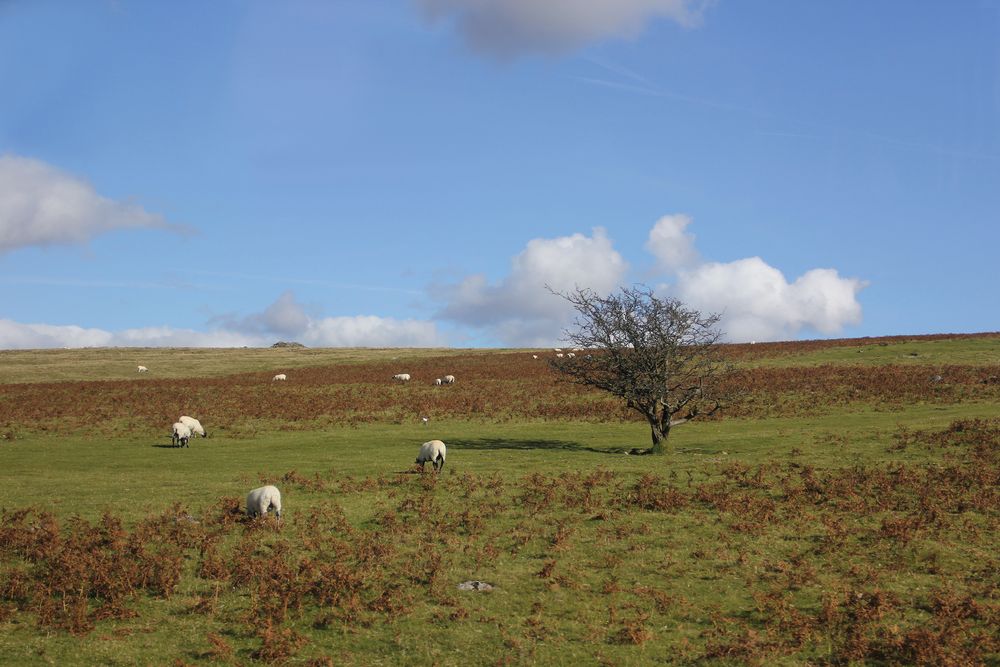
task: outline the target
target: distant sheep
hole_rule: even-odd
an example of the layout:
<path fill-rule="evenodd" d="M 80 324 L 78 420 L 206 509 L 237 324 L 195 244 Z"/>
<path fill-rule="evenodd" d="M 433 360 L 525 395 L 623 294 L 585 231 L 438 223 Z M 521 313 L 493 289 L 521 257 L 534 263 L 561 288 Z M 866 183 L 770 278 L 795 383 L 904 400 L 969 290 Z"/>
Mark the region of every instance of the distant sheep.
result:
<path fill-rule="evenodd" d="M 559 353 L 557 352 L 562 352 L 562 349 L 560 348 L 554 348 L 553 351 Z"/>
<path fill-rule="evenodd" d="M 408 382 L 411 378 L 410 374 L 406 373 L 402 373 L 394 375 L 392 379 L 397 381 L 404 382 Z"/>
<path fill-rule="evenodd" d="M 272 485 L 257 488 L 249 492 L 246 498 L 246 512 L 248 516 L 252 518 L 266 515 L 269 511 L 273 509 L 277 519 L 281 520 L 281 495 L 279 489 Z"/>
<path fill-rule="evenodd" d="M 189 416 L 181 416 L 178 421 L 186 425 L 190 430 L 193 435 L 199 435 L 204 438 L 207 437 L 207 433 L 201 424 L 199 420 Z"/>
<path fill-rule="evenodd" d="M 564 356 L 564 354 L 562 353 L 558 353 L 554 356 L 557 358 L 563 358 Z"/>
<path fill-rule="evenodd" d="M 442 379 L 443 383 L 446 384 L 454 384 L 455 382 L 455 376 L 451 375 L 445 375 Z"/>
<path fill-rule="evenodd" d="M 148 372 L 148 368 L 144 366 L 140 365 L 136 368 L 138 373 L 143 373 Z"/>
<path fill-rule="evenodd" d="M 179 421 L 173 424 L 172 431 L 172 442 L 174 446 L 189 447 L 189 441 L 192 434 L 190 428 L 185 424 Z"/>
<path fill-rule="evenodd" d="M 421 466 L 421 472 L 423 472 L 425 467 L 426 462 L 430 461 L 435 472 L 441 472 L 445 464 L 446 454 L 446 445 L 440 440 L 432 440 L 422 444 L 415 462 Z"/>
<path fill-rule="evenodd" d="M 570 358 L 574 358 L 576 355 L 575 353 L 571 352 L 567 353 L 566 352 L 566 357 Z"/>
<path fill-rule="evenodd" d="M 443 384 L 443 380 L 440 378 L 436 378 L 433 383 L 436 386 L 440 386 Z"/>
<path fill-rule="evenodd" d="M 532 357 L 532 358 L 537 360 L 539 358 L 537 354 L 533 354 Z"/>
<path fill-rule="evenodd" d="M 284 381 L 288 380 L 286 374 L 282 373 L 283 374 L 278 374 L 273 377 L 271 381 Z"/>

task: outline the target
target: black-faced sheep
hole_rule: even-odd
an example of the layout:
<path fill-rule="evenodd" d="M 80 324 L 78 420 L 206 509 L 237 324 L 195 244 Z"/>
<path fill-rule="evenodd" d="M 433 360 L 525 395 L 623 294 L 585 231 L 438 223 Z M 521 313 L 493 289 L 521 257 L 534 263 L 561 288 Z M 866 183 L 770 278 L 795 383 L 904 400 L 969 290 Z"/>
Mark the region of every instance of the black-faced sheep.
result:
<path fill-rule="evenodd" d="M 172 442 L 174 446 L 189 447 L 189 441 L 192 434 L 190 428 L 185 424 L 179 421 L 173 424 L 172 429 Z"/>
<path fill-rule="evenodd" d="M 199 420 L 189 416 L 181 416 L 178 421 L 186 425 L 190 430 L 192 435 L 199 435 L 204 438 L 207 437 L 207 433 L 201 424 Z"/>
<path fill-rule="evenodd" d="M 421 472 L 423 472 L 425 467 L 426 462 L 430 461 L 435 472 L 441 472 L 445 464 L 446 454 L 446 445 L 440 440 L 432 440 L 422 444 L 415 462 L 421 466 Z"/>
<path fill-rule="evenodd" d="M 273 509 L 277 519 L 281 520 L 281 495 L 279 490 L 273 485 L 266 486 L 257 488 L 249 492 L 246 498 L 246 512 L 249 517 L 263 516 Z"/>

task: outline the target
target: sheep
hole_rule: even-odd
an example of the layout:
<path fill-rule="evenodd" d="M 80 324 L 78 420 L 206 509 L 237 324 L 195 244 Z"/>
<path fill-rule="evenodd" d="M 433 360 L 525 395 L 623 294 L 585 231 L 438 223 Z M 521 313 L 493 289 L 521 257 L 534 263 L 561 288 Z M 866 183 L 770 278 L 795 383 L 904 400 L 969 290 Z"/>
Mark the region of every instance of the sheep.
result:
<path fill-rule="evenodd" d="M 199 420 L 189 416 L 181 416 L 178 421 L 188 426 L 193 435 L 199 435 L 204 438 L 207 437 L 207 433 L 201 424 Z"/>
<path fill-rule="evenodd" d="M 396 380 L 401 382 L 405 382 L 410 381 L 411 377 L 409 373 L 401 373 L 393 376 L 392 380 Z"/>
<path fill-rule="evenodd" d="M 446 445 L 440 440 L 432 440 L 422 444 L 415 462 L 421 466 L 421 472 L 423 472 L 425 467 L 425 463 L 430 461 L 435 472 L 440 473 L 443 469 L 446 457 Z"/>
<path fill-rule="evenodd" d="M 537 354 L 533 354 L 532 357 L 533 359 L 537 360 L 539 358 Z"/>
<path fill-rule="evenodd" d="M 554 348 L 553 351 L 559 353 L 557 352 L 562 352 L 562 349 L 560 348 Z"/>
<path fill-rule="evenodd" d="M 443 380 L 440 378 L 436 378 L 433 383 L 436 386 L 440 386 L 443 384 Z"/>
<path fill-rule="evenodd" d="M 272 379 L 272 383 L 274 381 L 284 381 L 288 380 L 286 374 L 282 373 L 283 374 L 279 374 L 275 375 Z"/>
<path fill-rule="evenodd" d="M 570 353 L 566 353 L 566 357 L 569 358 L 573 358 L 577 355 L 573 352 L 568 352 Z"/>
<path fill-rule="evenodd" d="M 446 384 L 454 384 L 455 382 L 455 376 L 451 375 L 445 375 L 442 379 L 443 383 Z"/>
<path fill-rule="evenodd" d="M 138 364 L 137 368 L 137 372 L 139 373 L 143 373 L 148 372 L 148 368 L 144 366 Z"/>
<path fill-rule="evenodd" d="M 562 353 L 558 353 L 554 356 L 557 358 L 563 358 L 564 356 L 564 354 Z"/>
<path fill-rule="evenodd" d="M 173 424 L 172 439 L 173 446 L 189 447 L 189 440 L 192 434 L 190 428 L 185 424 L 178 421 Z"/>
<path fill-rule="evenodd" d="M 262 486 L 249 492 L 246 498 L 246 512 L 248 516 L 252 518 L 266 515 L 272 508 L 275 512 L 276 519 L 281 519 L 281 495 L 279 489 L 272 485 Z"/>

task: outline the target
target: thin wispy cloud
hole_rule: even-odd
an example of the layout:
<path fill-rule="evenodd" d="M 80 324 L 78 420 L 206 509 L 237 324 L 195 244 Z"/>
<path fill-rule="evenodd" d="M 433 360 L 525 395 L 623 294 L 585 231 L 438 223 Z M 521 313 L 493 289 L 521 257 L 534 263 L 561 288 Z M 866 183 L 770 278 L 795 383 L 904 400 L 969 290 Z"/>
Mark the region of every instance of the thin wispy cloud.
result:
<path fill-rule="evenodd" d="M 319 286 L 334 289 L 358 291 L 388 292 L 419 296 L 423 296 L 423 291 L 417 289 L 383 285 L 374 285 L 340 282 L 321 279 L 305 278 L 234 272 L 222 272 L 197 269 L 186 269 L 185 274 L 194 274 L 208 277 L 225 278 L 243 281 L 250 281 L 265 282 L 277 284 L 290 284 Z"/>
<path fill-rule="evenodd" d="M 630 69 L 618 66 L 605 60 L 588 58 L 583 59 L 620 79 L 576 75 L 573 79 L 587 85 L 599 86 L 628 93 L 670 100 L 703 107 L 742 114 L 758 119 L 782 124 L 823 130 L 825 134 L 776 130 L 755 132 L 760 136 L 767 136 L 832 141 L 845 136 L 883 144 L 922 151 L 934 155 L 992 161 L 1000 160 L 1000 155 L 907 140 L 881 133 L 811 120 L 803 120 L 763 111 L 746 106 L 681 94 L 667 90 L 641 74 Z"/>

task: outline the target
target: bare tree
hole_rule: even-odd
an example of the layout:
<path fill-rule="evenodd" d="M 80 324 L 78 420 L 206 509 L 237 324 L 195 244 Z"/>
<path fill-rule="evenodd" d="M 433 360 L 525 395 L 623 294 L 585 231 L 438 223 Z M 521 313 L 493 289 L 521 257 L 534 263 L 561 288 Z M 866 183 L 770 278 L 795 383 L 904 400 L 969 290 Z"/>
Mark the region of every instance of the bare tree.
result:
<path fill-rule="evenodd" d="M 555 358 L 551 363 L 555 369 L 569 376 L 573 382 L 607 391 L 624 399 L 628 407 L 640 412 L 650 424 L 653 454 L 668 454 L 667 440 L 671 428 L 696 418 L 710 416 L 720 409 L 722 401 L 716 390 L 717 380 L 728 371 L 728 365 L 720 359 L 718 343 L 722 334 L 717 328 L 720 317 L 714 314 L 706 316 L 675 299 L 657 297 L 649 287 L 635 286 L 604 297 L 590 290 L 578 288 L 569 293 L 553 292 L 569 301 L 578 310 L 573 329 L 564 332 L 564 341 L 586 351 L 571 357 Z"/>

